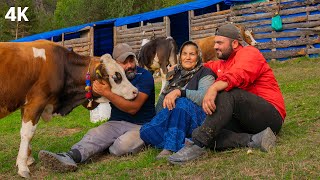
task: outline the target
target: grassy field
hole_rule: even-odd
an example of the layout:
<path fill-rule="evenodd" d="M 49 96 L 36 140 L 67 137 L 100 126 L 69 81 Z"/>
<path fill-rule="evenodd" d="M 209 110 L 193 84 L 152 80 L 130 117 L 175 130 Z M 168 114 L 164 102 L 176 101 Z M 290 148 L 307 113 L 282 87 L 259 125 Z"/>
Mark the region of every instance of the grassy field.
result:
<path fill-rule="evenodd" d="M 209 151 L 203 158 L 182 166 L 168 164 L 165 160 L 159 162 L 154 159 L 159 150 L 148 148 L 136 156 L 114 157 L 106 152 L 89 160 L 88 163 L 80 165 L 78 171 L 70 173 L 55 173 L 43 168 L 38 159 L 38 152 L 43 149 L 55 152 L 67 151 L 75 143 L 91 128 L 98 125 L 89 122 L 89 112 L 82 107 L 78 107 L 66 117 L 56 117 L 49 122 L 40 121 L 36 134 L 32 141 L 33 155 L 36 159 L 35 164 L 30 167 L 33 179 L 320 179 L 320 78 L 320 59 L 312 59 L 302 58 L 283 62 L 270 62 L 285 98 L 287 113 L 287 117 L 277 140 L 277 147 L 267 154 L 254 149 L 252 154 L 247 154 L 248 148 L 219 152 Z M 0 179 L 19 179 L 15 162 L 20 141 L 20 112 L 18 111 L 0 121 Z M 161 85 L 157 84 L 157 92 Z"/>

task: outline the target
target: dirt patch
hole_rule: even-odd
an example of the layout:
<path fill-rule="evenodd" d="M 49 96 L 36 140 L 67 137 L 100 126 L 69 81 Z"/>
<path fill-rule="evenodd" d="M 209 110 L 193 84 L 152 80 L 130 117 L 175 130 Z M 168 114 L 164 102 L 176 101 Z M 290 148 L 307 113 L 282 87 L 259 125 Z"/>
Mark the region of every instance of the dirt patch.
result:
<path fill-rule="evenodd" d="M 68 129 L 66 128 L 62 130 L 57 133 L 57 137 L 69 136 L 76 133 L 80 132 L 82 129 L 80 128 L 70 128 Z"/>

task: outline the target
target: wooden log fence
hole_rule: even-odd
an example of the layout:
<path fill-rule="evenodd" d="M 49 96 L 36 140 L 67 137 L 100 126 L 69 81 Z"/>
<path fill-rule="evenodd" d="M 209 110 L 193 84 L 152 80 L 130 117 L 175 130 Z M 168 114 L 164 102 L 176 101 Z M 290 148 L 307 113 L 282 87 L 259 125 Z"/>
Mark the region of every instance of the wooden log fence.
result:
<path fill-rule="evenodd" d="M 313 29 L 320 27 L 320 0 L 307 0 L 303 1 L 285 0 L 281 0 L 280 7 L 280 15 L 282 18 L 283 30 L 278 32 L 273 30 L 271 26 L 271 19 L 279 7 L 275 1 L 257 3 L 233 6 L 228 10 L 220 11 L 219 3 L 216 6 L 217 12 L 214 12 L 201 15 L 195 16 L 193 11 L 189 11 L 189 39 L 194 40 L 215 35 L 216 28 L 224 24 L 231 23 L 239 24 L 247 29 L 251 29 L 254 33 L 254 37 L 259 43 L 255 46 L 262 50 L 266 59 L 287 58 L 307 55 L 320 53 L 319 43 L 320 44 L 319 32 Z M 136 53 L 140 50 L 142 39 L 146 38 L 149 39 L 153 37 L 170 36 L 170 19 L 166 15 L 161 22 L 149 23 L 140 22 L 138 27 L 134 27 L 130 28 L 126 25 L 118 27 L 114 27 L 114 36 L 113 34 L 114 45 L 118 43 L 128 43 Z M 80 38 L 69 40 L 64 39 L 66 34 L 62 34 L 62 41 L 58 43 L 66 47 L 73 48 L 74 51 L 80 54 L 93 55 L 93 49 L 94 45 L 93 36 L 93 27 L 89 27 L 79 30 L 83 32 Z"/>
<path fill-rule="evenodd" d="M 315 45 L 320 45 L 319 31 L 313 31 L 314 28 L 320 27 L 320 0 L 309 0 L 303 1 L 285 0 L 281 0 L 280 7 L 280 16 L 282 17 L 283 29 L 278 32 L 273 30 L 271 26 L 271 19 L 274 15 L 278 7 L 277 3 L 274 1 L 233 6 L 230 10 L 221 11 L 197 16 L 194 16 L 193 13 L 189 13 L 190 17 L 190 36 L 189 38 L 193 40 L 210 36 L 213 36 L 216 28 L 223 24 L 229 23 L 233 23 L 241 25 L 247 29 L 251 29 L 254 33 L 254 38 L 259 42 L 256 47 L 267 52 L 263 52 L 266 59 L 287 58 L 302 56 L 307 56 L 311 54 L 320 54 L 320 48 Z M 308 28 L 309 30 L 300 31 L 299 28 Z"/>

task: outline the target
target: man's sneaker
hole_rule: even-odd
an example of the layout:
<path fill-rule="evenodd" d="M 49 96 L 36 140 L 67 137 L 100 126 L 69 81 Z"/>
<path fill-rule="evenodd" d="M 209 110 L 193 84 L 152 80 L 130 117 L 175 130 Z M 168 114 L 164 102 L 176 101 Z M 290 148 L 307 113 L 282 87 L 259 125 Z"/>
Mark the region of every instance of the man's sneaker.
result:
<path fill-rule="evenodd" d="M 259 133 L 256 134 L 252 136 L 251 140 L 248 145 L 249 147 L 256 148 L 260 148 L 261 150 L 262 151 L 267 152 L 272 148 L 275 146 L 276 142 L 276 137 L 271 129 L 272 128 L 267 127 L 267 128 Z"/>
<path fill-rule="evenodd" d="M 172 155 L 168 157 L 168 161 L 173 164 L 182 164 L 195 159 L 199 157 L 205 153 L 206 152 L 204 147 L 202 148 L 197 145 L 194 144 L 194 142 L 188 139 L 186 139 L 185 144 L 185 146 L 177 152 Z"/>
<path fill-rule="evenodd" d="M 39 158 L 42 163 L 45 167 L 54 171 L 61 172 L 72 172 L 77 170 L 77 165 L 73 159 L 66 153 L 58 153 L 56 154 L 48 151 L 42 150 L 41 150 L 38 155 Z"/>

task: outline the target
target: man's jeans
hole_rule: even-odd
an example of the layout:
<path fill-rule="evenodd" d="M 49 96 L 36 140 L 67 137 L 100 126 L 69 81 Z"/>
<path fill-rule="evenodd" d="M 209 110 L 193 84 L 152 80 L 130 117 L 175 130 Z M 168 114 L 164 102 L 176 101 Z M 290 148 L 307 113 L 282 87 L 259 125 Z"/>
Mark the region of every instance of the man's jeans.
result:
<path fill-rule="evenodd" d="M 281 116 L 274 106 L 262 98 L 252 93 L 239 89 L 234 89 L 228 92 L 224 91 L 218 93 L 215 103 L 217 108 L 215 112 L 211 115 L 207 115 L 206 119 L 202 125 L 194 130 L 192 134 L 192 138 L 197 141 L 208 147 L 218 150 L 240 147 L 246 147 L 251 139 L 252 135 L 260 132 L 269 127 L 271 128 L 273 132 L 277 134 L 281 128 L 283 120 Z"/>

